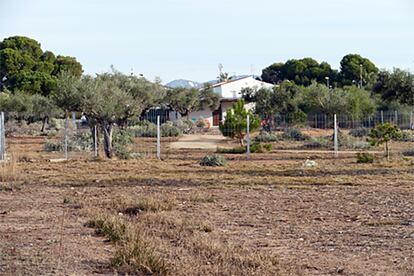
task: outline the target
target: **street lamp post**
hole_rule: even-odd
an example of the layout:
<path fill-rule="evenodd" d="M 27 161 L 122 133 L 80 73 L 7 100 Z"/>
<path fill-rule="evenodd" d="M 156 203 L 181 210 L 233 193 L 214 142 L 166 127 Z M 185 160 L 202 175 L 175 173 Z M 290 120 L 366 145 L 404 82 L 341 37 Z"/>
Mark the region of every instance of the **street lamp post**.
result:
<path fill-rule="evenodd" d="M 327 82 L 327 86 L 329 89 L 329 77 L 325 77 L 325 78 Z"/>
<path fill-rule="evenodd" d="M 362 77 L 362 70 L 363 66 L 364 65 L 360 64 L 360 88 L 362 89 L 363 82 Z"/>

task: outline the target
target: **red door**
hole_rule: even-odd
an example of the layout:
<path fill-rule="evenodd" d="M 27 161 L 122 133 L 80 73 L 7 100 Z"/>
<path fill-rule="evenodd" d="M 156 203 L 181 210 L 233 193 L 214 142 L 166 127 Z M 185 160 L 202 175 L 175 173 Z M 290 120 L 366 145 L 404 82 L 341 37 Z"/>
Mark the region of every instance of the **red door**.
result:
<path fill-rule="evenodd" d="M 213 126 L 219 126 L 221 119 L 221 109 L 220 109 L 213 111 Z"/>

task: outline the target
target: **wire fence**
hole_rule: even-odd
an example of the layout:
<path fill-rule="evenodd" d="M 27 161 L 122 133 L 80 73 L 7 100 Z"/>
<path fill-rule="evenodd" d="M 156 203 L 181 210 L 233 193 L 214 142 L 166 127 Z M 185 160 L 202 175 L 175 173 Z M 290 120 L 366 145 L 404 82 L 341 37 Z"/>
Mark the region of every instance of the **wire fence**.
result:
<path fill-rule="evenodd" d="M 382 151 L 381 147 L 372 146 L 368 139 L 371 129 L 380 124 L 390 123 L 401 129 L 401 137 L 392 142 L 391 149 L 394 153 L 414 155 L 414 127 L 413 112 L 389 111 L 380 111 L 375 114 L 358 118 L 333 114 L 312 114 L 303 119 L 294 114 L 280 115 L 267 119 L 260 120 L 260 124 L 247 117 L 242 124 L 225 124 L 221 127 L 212 126 L 210 118 L 203 118 L 193 121 L 183 118 L 171 121 L 168 114 L 151 114 L 128 121 L 128 124 L 114 124 L 112 134 L 112 155 L 122 159 L 141 159 L 145 158 L 172 159 L 186 159 L 195 154 L 202 155 L 215 153 L 237 155 L 241 158 L 286 151 L 295 152 L 330 152 L 337 157 L 343 152 Z M 28 116 L 15 113 L 0 113 L 0 160 L 5 160 L 12 154 L 21 159 L 42 160 L 92 159 L 105 156 L 106 152 L 104 147 L 105 141 L 102 129 L 80 113 L 72 112 L 60 118 L 45 118 L 38 114 Z"/>

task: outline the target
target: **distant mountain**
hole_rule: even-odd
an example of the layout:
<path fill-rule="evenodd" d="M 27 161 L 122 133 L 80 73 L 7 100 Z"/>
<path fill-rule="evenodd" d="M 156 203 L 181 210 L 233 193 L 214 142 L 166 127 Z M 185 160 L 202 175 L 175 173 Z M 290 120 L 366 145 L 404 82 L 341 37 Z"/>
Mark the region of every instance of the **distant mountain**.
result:
<path fill-rule="evenodd" d="M 170 82 L 166 84 L 167 87 L 174 88 L 201 88 L 203 85 L 200 83 L 189 80 L 179 79 Z"/>
<path fill-rule="evenodd" d="M 177 79 L 166 84 L 167 87 L 174 88 L 202 88 L 204 84 L 204 83 L 194 82 L 194 81 L 182 79 Z M 247 75 L 238 75 L 237 76 L 233 76 L 232 75 L 231 80 L 235 80 L 249 76 Z M 205 82 L 205 84 L 208 84 L 213 85 L 219 82 L 218 81 L 216 78 L 216 80 L 212 80 Z M 252 77 L 256 78 L 259 76 L 254 76 Z"/>

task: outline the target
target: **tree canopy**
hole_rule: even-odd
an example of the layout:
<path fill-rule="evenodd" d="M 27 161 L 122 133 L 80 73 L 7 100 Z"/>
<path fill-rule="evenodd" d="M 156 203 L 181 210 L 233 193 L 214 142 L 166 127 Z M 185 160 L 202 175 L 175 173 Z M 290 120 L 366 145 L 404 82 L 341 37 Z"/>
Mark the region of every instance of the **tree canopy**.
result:
<path fill-rule="evenodd" d="M 15 36 L 4 39 L 0 44 L 0 90 L 8 89 L 13 92 L 18 90 L 33 94 L 40 94 L 47 97 L 56 87 L 57 83 L 57 77 L 61 72 L 66 71 L 79 78 L 82 74 L 82 66 L 74 57 L 60 56 L 55 57 L 53 53 L 49 51 L 42 52 L 40 43 L 33 39 L 22 36 Z"/>

